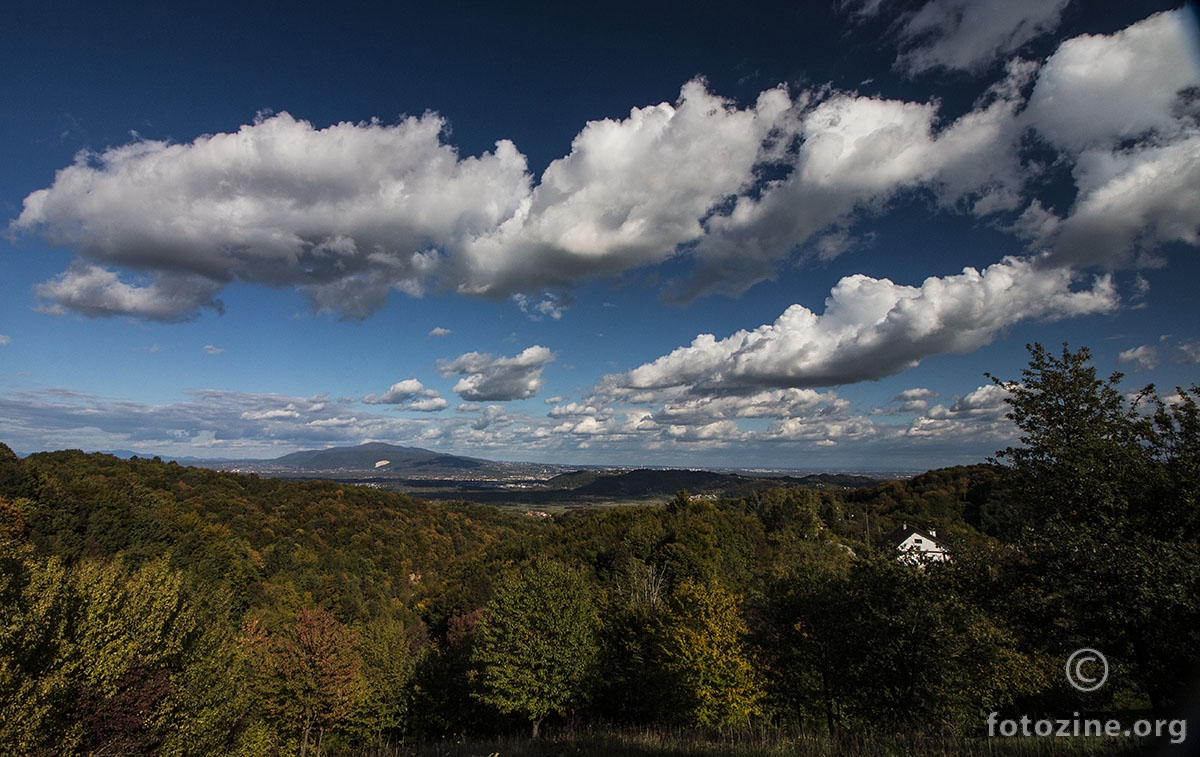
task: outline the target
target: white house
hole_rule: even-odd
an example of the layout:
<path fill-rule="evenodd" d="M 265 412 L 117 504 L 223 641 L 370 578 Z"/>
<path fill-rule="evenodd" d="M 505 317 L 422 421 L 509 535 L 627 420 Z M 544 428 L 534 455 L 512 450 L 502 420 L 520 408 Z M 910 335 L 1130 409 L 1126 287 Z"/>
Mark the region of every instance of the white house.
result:
<path fill-rule="evenodd" d="M 887 537 L 888 542 L 895 547 L 898 561 L 913 565 L 921 565 L 931 562 L 938 562 L 949 561 L 950 557 L 943 544 L 938 540 L 936 530 L 932 529 L 925 531 L 905 523 Z"/>

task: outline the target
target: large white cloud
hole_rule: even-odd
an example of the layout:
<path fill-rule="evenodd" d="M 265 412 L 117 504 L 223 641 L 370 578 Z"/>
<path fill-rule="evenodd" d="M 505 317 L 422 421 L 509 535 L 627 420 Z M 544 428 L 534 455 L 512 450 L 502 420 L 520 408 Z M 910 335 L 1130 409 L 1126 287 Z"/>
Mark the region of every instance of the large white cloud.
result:
<path fill-rule="evenodd" d="M 1042 68 L 1021 121 L 1061 149 L 1072 162 L 1078 197 L 1064 216 L 1047 216 L 1039 205 L 1032 205 L 1027 218 L 1041 227 L 1034 236 L 1050 244 L 1059 262 L 1114 267 L 1153 260 L 1153 250 L 1170 241 L 1196 245 L 1200 238 L 1200 111 L 1197 106 L 1200 83 L 1200 51 L 1194 15 L 1187 9 L 1152 16 L 1112 35 L 1083 36 L 1064 42 Z"/>
<path fill-rule="evenodd" d="M 762 143 L 792 105 L 782 88 L 763 92 L 753 108 L 740 109 L 708 92 L 702 82 L 693 81 L 683 87 L 678 104 L 633 109 L 628 119 L 590 122 L 574 140 L 570 154 L 552 163 L 520 211 L 494 231 L 472 240 L 464 249 L 461 289 L 477 293 L 569 285 L 587 276 L 612 273 L 664 261 L 674 255 L 677 247 L 704 236 L 701 222 L 715 204 L 748 188 L 754 179 L 753 168 L 760 155 Z"/>
<path fill-rule="evenodd" d="M 775 277 L 778 262 L 800 246 L 815 242 L 818 256 L 831 257 L 853 246 L 843 235 L 857 213 L 883 212 L 888 201 L 904 190 L 925 187 L 933 190 L 946 207 L 965 202 L 990 212 L 1016 206 L 1022 175 L 1013 146 L 1020 133 L 1014 118 L 1017 100 L 1001 95 L 1012 87 L 994 89 L 988 103 L 949 124 L 940 125 L 938 105 L 838 93 L 794 113 L 791 127 L 800 144 L 794 152 L 776 158 L 790 165 L 787 178 L 767 184 L 758 196 L 742 195 L 729 214 L 712 216 L 706 223 L 707 234 L 695 247 L 697 268 L 686 281 L 675 282 L 671 295 L 684 301 L 713 291 L 737 296 L 756 283 Z M 1018 67 L 1011 71 L 1008 79 L 1028 77 L 1029 70 Z"/>
<path fill-rule="evenodd" d="M 234 281 L 301 289 L 318 310 L 365 318 L 397 291 L 416 297 L 433 287 L 516 302 L 534 315 L 562 315 L 563 292 L 581 281 L 688 257 L 693 269 L 667 286 L 666 296 L 683 301 L 711 293 L 740 294 L 798 254 L 829 258 L 854 249 L 865 217 L 882 214 L 905 192 L 920 191 L 936 199 L 934 212 L 1005 213 L 1026 208 L 1023 224 L 1008 224 L 1054 250 L 1062 263 L 1116 267 L 1174 241 L 1196 245 L 1197 121 L 1194 22 L 1185 10 L 1153 16 L 1115 34 L 1068 39 L 1042 66 L 1014 58 L 969 112 L 947 121 L 938 101 L 911 102 L 820 87 L 800 92 L 769 88 L 745 108 L 715 95 L 700 79 L 683 85 L 678 101 L 632 109 L 628 117 L 584 124 L 568 152 L 535 180 L 515 144 L 500 140 L 492 153 L 462 157 L 445 139 L 446 123 L 433 113 L 392 123 L 341 123 L 322 129 L 284 113 L 184 144 L 144 140 L 79 157 L 46 188 L 30 194 L 12 230 L 37 233 L 77 251 L 72 268 L 36 288 L 46 311 L 171 321 L 220 307 L 219 290 Z M 931 1 L 902 21 L 907 67 L 975 67 L 1013 50 L 1055 24 L 1063 3 Z M 1039 162 L 1022 163 L 1022 134 L 1031 129 L 1072 169 L 1078 195 L 1071 208 L 1037 195 Z"/>
<path fill-rule="evenodd" d="M 1078 265 L 1102 265 L 1112 268 L 1140 262 L 1157 263 L 1154 251 L 1167 242 L 1181 242 L 1194 246 L 1200 243 L 1200 133 L 1200 129 L 1169 144 L 1114 151 L 1091 151 L 1081 156 L 1076 169 L 1081 194 L 1069 215 L 1058 224 L 1054 252 L 1057 260 Z"/>
<path fill-rule="evenodd" d="M 545 366 L 554 359 L 554 354 L 547 348 L 535 344 L 513 357 L 496 357 L 490 354 L 477 352 L 466 353 L 452 360 L 438 360 L 438 371 L 445 377 L 462 376 L 452 389 L 462 398 L 469 401 L 503 401 L 525 399 L 534 396 L 541 388 L 544 382 L 541 375 Z"/>
<path fill-rule="evenodd" d="M 605 377 L 607 383 L 630 390 L 655 390 L 684 386 L 700 392 L 723 392 L 771 387 L 807 387 L 832 386 L 885 377 L 909 369 L 933 354 L 970 352 L 994 340 L 1001 331 L 1019 322 L 1034 319 L 1048 320 L 1110 311 L 1119 304 L 1110 278 L 1098 277 L 1087 287 L 1074 290 L 1075 277 L 1069 270 L 1043 267 L 1030 260 L 1010 258 L 980 271 L 969 268 L 955 276 L 927 278 L 920 287 L 898 285 L 889 280 L 857 275 L 843 278 L 833 289 L 820 315 L 799 304 L 789 307 L 775 322 L 721 339 L 702 333 L 690 344 L 622 375 Z"/>
<path fill-rule="evenodd" d="M 748 188 L 763 141 L 792 103 L 782 88 L 763 92 L 754 108 L 740 109 L 709 93 L 701 81 L 685 84 L 678 103 L 633 109 L 628 119 L 591 122 L 577 135 L 570 154 L 548 166 L 535 190 L 524 158 L 510 141 L 498 142 L 494 153 L 464 158 L 442 140 L 446 124 L 434 114 L 395 123 L 342 123 L 320 130 L 285 113 L 262 118 L 234 133 L 200 137 L 188 145 L 144 140 L 96 154 L 81 154 L 73 165 L 59 171 L 52 186 L 29 195 L 12 229 L 41 232 L 54 243 L 75 247 L 84 262 L 38 291 L 50 305 L 91 315 L 128 314 L 162 321 L 189 317 L 232 280 L 302 288 L 317 309 L 363 318 L 382 305 L 391 290 L 418 296 L 433 285 L 493 297 L 573 285 L 582 279 L 660 262 L 703 234 L 701 222 L 715 204 Z M 139 271 L 153 280 L 138 286 L 120 281 L 111 266 Z"/>
<path fill-rule="evenodd" d="M 496 152 L 463 159 L 440 139 L 446 124 L 434 114 L 393 123 L 340 123 L 321 130 L 283 113 L 260 119 L 234 133 L 203 136 L 187 145 L 145 140 L 97 154 L 81 154 L 73 165 L 59 171 L 52 186 L 30 194 L 13 226 L 18 230 L 40 230 L 53 242 L 73 246 L 92 264 L 46 286 L 40 294 L 51 302 L 92 315 L 117 311 L 162 320 L 185 316 L 211 299 L 213 291 L 234 280 L 306 289 L 316 307 L 362 317 L 379 306 L 391 288 L 419 295 L 437 268 L 440 249 L 490 229 L 514 213 L 530 189 L 525 159 L 509 141 L 497 142 Z M 117 265 L 159 277 L 150 287 L 134 291 L 120 281 L 103 288 L 96 265 Z M 193 288 L 177 287 L 164 297 L 162 279 L 185 277 Z M 89 274 L 89 288 L 82 288 L 81 271 Z"/>
<path fill-rule="evenodd" d="M 1118 140 L 1145 136 L 1147 132 L 1177 130 L 1180 92 L 1200 84 L 1193 17 L 1187 9 L 1173 12 L 1159 13 L 1111 35 L 1085 35 L 1064 41 L 1040 70 L 1025 115 L 1026 122 L 1056 144 L 1076 153 L 1096 144 L 1106 147 Z"/>

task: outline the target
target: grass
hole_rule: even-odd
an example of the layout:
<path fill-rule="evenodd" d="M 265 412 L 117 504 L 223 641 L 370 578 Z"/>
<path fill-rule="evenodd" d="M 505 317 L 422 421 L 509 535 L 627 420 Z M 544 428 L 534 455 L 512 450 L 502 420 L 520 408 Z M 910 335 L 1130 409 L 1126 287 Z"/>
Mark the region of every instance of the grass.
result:
<path fill-rule="evenodd" d="M 847 755 L 866 757 L 964 755 L 968 757 L 1073 757 L 1079 755 L 1134 755 L 1148 753 L 1148 744 L 1132 738 L 1026 738 L 936 737 L 899 734 L 843 734 L 834 736 L 807 734 L 781 729 L 718 733 L 656 726 L 644 728 L 624 727 L 568 728 L 550 733 L 538 740 L 517 736 L 440 741 L 397 745 L 355 752 L 345 757 L 683 757 L 829 757 Z"/>

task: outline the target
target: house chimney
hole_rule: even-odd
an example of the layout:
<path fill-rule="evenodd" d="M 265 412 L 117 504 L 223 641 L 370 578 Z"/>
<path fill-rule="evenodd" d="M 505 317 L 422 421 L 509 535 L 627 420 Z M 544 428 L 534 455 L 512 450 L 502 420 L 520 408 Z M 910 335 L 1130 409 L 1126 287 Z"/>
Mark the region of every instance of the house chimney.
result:
<path fill-rule="evenodd" d="M 937 537 L 937 532 L 936 530 L 931 528 L 929 531 L 929 534 L 934 537 Z"/>

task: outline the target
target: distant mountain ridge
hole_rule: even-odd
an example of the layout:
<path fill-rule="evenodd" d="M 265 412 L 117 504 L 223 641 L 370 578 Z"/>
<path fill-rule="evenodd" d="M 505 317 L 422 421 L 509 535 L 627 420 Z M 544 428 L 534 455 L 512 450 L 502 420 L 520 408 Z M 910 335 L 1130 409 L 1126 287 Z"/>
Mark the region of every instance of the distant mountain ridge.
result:
<path fill-rule="evenodd" d="M 621 499 L 671 495 L 680 490 L 725 496 L 741 496 L 772 486 L 796 486 L 815 489 L 854 489 L 878 485 L 880 478 L 846 474 L 770 475 L 682 468 L 588 469 L 548 464 L 501 462 L 379 442 L 369 442 L 357 446 L 298 451 L 272 459 L 212 460 L 177 458 L 180 464 L 223 470 L 234 470 L 284 478 L 324 478 L 387 482 L 447 481 L 469 489 L 454 490 L 454 496 L 467 496 L 479 501 L 516 497 L 517 493 L 496 491 L 492 482 L 521 480 L 527 482 L 521 489 L 520 497 L 532 501 L 563 495 L 592 499 Z M 106 452 L 122 458 L 146 455 L 122 449 Z"/>
<path fill-rule="evenodd" d="M 400 446 L 373 442 L 353 447 L 341 447 L 292 453 L 267 462 L 275 466 L 311 471 L 333 471 L 337 470 L 409 472 L 435 468 L 449 468 L 458 471 L 478 469 L 493 465 L 491 461 L 441 453 L 421 448 Z"/>

